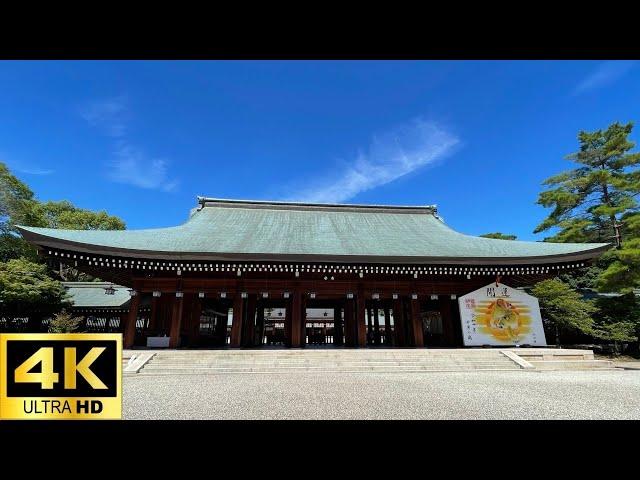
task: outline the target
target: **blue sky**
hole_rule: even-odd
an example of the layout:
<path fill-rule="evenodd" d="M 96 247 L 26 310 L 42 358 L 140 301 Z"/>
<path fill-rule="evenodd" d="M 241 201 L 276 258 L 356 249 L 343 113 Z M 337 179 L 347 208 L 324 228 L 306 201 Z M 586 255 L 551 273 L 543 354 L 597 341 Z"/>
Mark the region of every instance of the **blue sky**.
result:
<path fill-rule="evenodd" d="M 545 209 L 535 204 L 542 180 L 572 166 L 564 157 L 577 149 L 577 131 L 604 128 L 612 122 L 640 120 L 640 64 L 621 61 L 227 61 L 194 62 L 80 61 L 12 62 L 0 62 L 0 158 L 44 200 L 67 199 L 84 208 L 103 209 L 124 219 L 129 228 L 171 226 L 184 222 L 198 194 L 217 197 L 392 204 L 436 204 L 448 225 L 470 235 L 502 230 L 527 240 L 543 239 L 531 232 L 545 216 Z"/>

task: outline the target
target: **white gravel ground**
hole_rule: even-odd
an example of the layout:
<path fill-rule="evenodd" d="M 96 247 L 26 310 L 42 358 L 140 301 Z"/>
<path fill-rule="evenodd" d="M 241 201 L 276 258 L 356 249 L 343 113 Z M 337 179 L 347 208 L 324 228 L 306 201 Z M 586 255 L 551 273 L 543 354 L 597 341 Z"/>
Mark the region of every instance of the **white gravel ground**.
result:
<path fill-rule="evenodd" d="M 128 376 L 123 379 L 123 418 L 128 419 L 640 419 L 640 371 L 619 371 L 533 372 L 510 372 L 401 373 L 313 374 L 253 374 Z"/>

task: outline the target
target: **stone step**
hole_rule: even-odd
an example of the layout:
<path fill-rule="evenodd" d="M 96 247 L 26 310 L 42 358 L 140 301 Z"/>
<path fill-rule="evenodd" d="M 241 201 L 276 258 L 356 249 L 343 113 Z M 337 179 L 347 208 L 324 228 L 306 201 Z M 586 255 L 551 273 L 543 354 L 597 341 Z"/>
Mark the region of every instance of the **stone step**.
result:
<path fill-rule="evenodd" d="M 615 369 L 615 366 L 613 362 L 608 360 L 527 360 L 534 366 L 536 370 L 581 370 L 604 369 Z"/>
<path fill-rule="evenodd" d="M 143 368 L 151 370 L 158 370 L 172 368 L 195 368 L 199 369 L 216 368 L 233 368 L 240 367 L 253 368 L 274 367 L 278 368 L 297 367 L 303 368 L 314 367 L 322 368 L 327 367 L 343 367 L 360 366 L 370 368 L 391 366 L 389 367 L 438 366 L 447 366 L 465 368 L 470 368 L 484 366 L 505 366 L 519 368 L 521 367 L 510 361 L 505 362 L 471 362 L 465 363 L 443 362 L 344 362 L 300 363 L 266 362 L 258 363 L 247 363 L 243 362 L 223 364 L 221 363 L 197 364 L 181 363 L 162 363 L 150 362 Z"/>
<path fill-rule="evenodd" d="M 463 372 L 472 370 L 475 371 L 510 371 L 521 370 L 516 366 L 510 368 L 504 367 L 495 367 L 487 366 L 472 368 L 467 367 L 463 368 L 443 367 L 409 367 L 405 368 L 401 367 L 367 367 L 339 368 L 311 367 L 262 368 L 258 369 L 250 368 L 219 368 L 197 369 L 192 368 L 151 370 L 146 368 L 142 369 L 139 374 L 147 375 L 182 374 L 197 374 L 236 373 L 262 373 L 266 374 L 279 373 L 354 373 L 358 372 L 377 373 L 398 373 L 421 372 Z"/>
<path fill-rule="evenodd" d="M 152 361 L 157 362 L 199 363 L 222 363 L 253 362 L 257 363 L 264 362 L 295 362 L 299 363 L 318 362 L 350 361 L 361 362 L 399 362 L 403 361 L 436 362 L 471 362 L 496 361 L 510 361 L 507 356 L 500 355 L 495 356 L 478 358 L 458 357 L 442 357 L 438 358 L 418 357 L 389 357 L 377 358 L 373 357 L 369 358 L 365 357 L 338 357 L 308 358 L 300 357 L 274 358 L 264 357 L 260 358 L 250 357 L 241 357 L 233 359 L 225 358 L 196 358 L 190 359 L 163 357 L 154 357 Z"/>
<path fill-rule="evenodd" d="M 307 359 L 311 360 L 322 359 L 345 358 L 362 359 L 391 359 L 416 358 L 433 360 L 444 359 L 468 359 L 472 360 L 490 358 L 494 358 L 504 356 L 500 353 L 496 353 L 492 355 L 397 355 L 325 355 L 321 356 L 307 355 L 284 355 L 262 356 L 248 355 L 226 356 L 207 355 L 195 356 L 177 356 L 156 354 L 156 359 L 177 359 L 187 361 L 210 360 L 224 360 L 235 361 L 241 359 L 262 359 L 266 358 L 279 360 L 294 359 Z"/>

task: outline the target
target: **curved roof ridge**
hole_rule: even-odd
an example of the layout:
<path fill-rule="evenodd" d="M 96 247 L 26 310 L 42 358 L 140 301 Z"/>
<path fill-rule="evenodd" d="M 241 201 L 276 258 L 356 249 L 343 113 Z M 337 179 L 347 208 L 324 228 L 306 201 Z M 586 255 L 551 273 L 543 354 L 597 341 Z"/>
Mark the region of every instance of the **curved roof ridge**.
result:
<path fill-rule="evenodd" d="M 345 211 L 354 212 L 359 211 L 383 213 L 414 213 L 437 214 L 437 205 L 398 205 L 364 204 L 332 203 L 291 201 L 238 199 L 229 199 L 201 196 L 197 196 L 197 200 L 199 205 L 199 209 L 207 207 L 222 207 L 260 209 L 308 210 L 331 211 Z"/>

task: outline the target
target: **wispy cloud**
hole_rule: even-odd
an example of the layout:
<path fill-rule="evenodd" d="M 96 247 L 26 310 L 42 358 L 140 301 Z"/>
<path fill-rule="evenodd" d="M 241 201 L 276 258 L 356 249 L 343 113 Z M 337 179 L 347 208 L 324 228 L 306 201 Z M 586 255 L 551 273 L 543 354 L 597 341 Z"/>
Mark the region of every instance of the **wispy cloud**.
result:
<path fill-rule="evenodd" d="M 387 184 L 441 159 L 451 152 L 460 140 L 453 134 L 434 122 L 417 119 L 380 135 L 374 136 L 366 152 L 362 152 L 337 175 L 333 175 L 317 184 L 296 188 L 296 193 L 287 200 L 324 203 L 334 203 L 346 201 L 365 191 Z"/>
<path fill-rule="evenodd" d="M 600 88 L 604 87 L 613 83 L 629 71 L 634 65 L 636 61 L 606 61 L 601 63 L 574 88 L 573 95 L 577 95 L 591 91 Z"/>
<path fill-rule="evenodd" d="M 80 114 L 91 126 L 96 127 L 102 130 L 109 136 L 117 138 L 125 136 L 126 130 L 126 123 L 128 119 L 128 111 L 126 103 L 127 99 L 123 96 L 113 98 L 95 101 L 89 103 L 82 108 Z"/>
<path fill-rule="evenodd" d="M 168 176 L 167 161 L 163 159 L 152 159 L 147 157 L 143 152 L 131 145 L 125 142 L 117 142 L 115 153 L 115 157 L 111 165 L 111 170 L 108 176 L 114 181 L 121 183 L 130 184 L 141 188 L 152 189 L 158 189 L 169 192 L 175 190 L 178 185 L 177 180 L 169 180 Z"/>
<path fill-rule="evenodd" d="M 129 140 L 129 131 L 128 126 L 131 114 L 126 97 L 121 96 L 88 103 L 79 113 L 89 124 L 113 139 L 113 157 L 108 163 L 109 170 L 106 176 L 113 181 L 142 188 L 162 190 L 168 192 L 175 190 L 179 183 L 176 179 L 170 178 L 168 166 L 170 162 L 164 159 L 150 157 L 144 151 Z"/>

